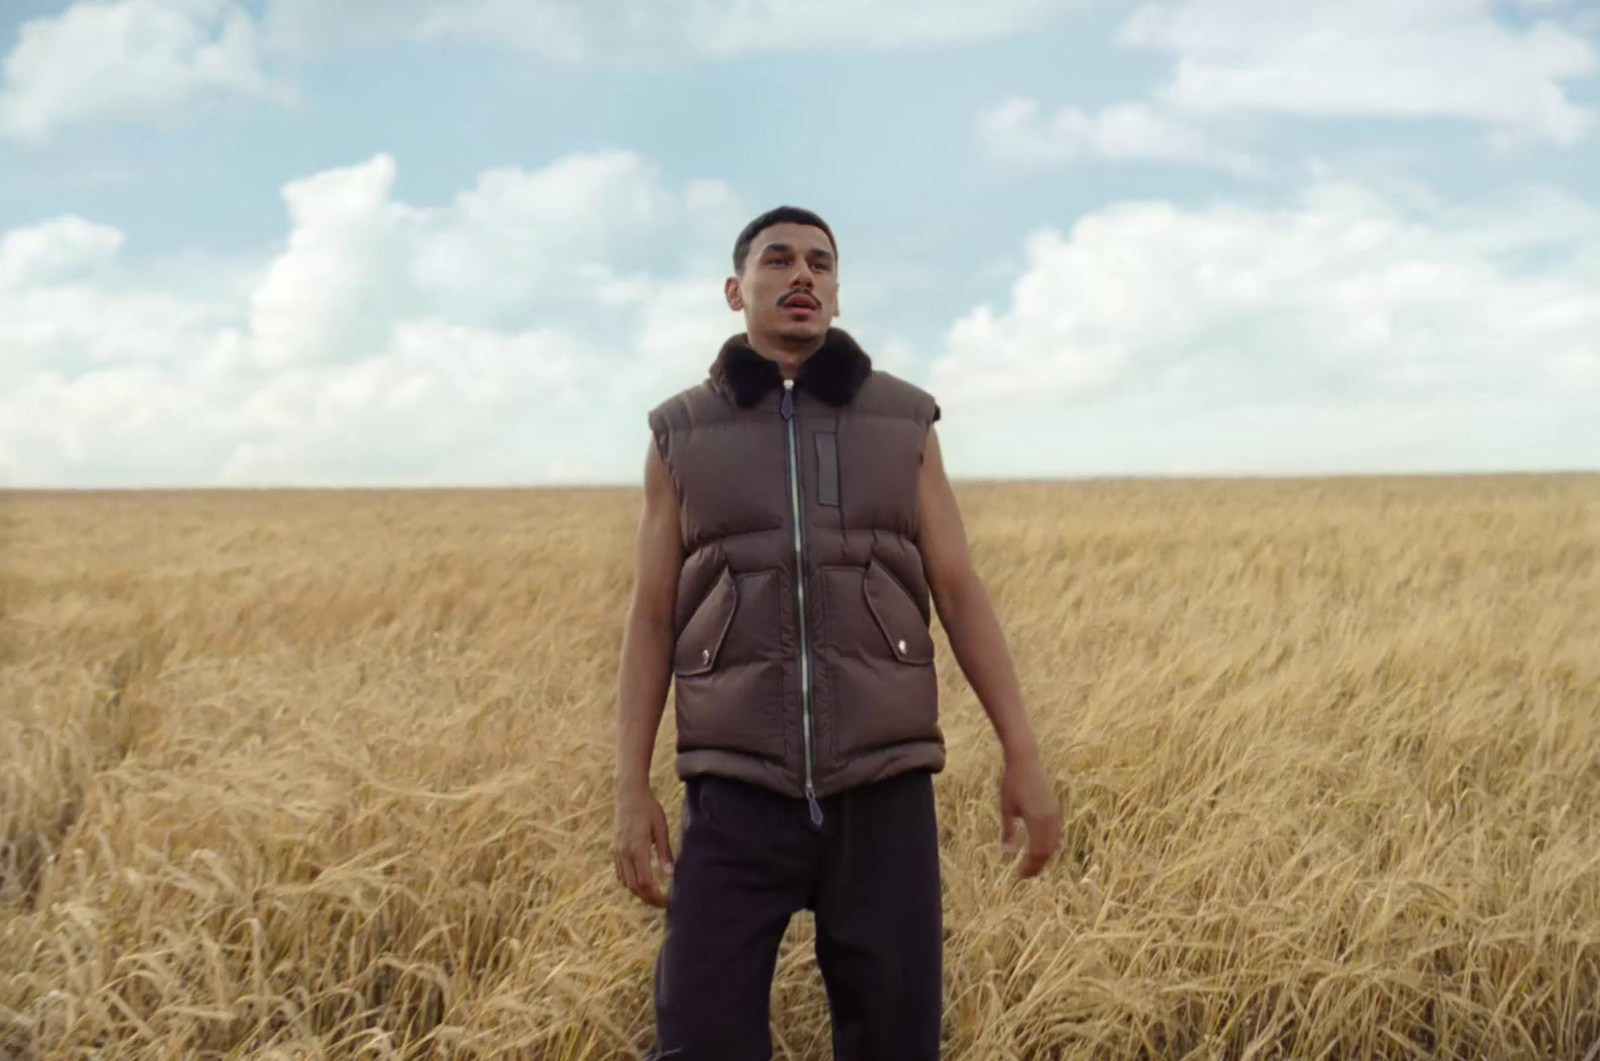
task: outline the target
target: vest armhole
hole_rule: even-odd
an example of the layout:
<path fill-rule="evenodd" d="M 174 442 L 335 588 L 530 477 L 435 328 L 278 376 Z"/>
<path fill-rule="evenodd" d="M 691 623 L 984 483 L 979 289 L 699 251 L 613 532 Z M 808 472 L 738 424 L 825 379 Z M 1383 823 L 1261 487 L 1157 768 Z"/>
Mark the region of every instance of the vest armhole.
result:
<path fill-rule="evenodd" d="M 668 428 L 663 415 L 659 409 L 651 411 L 648 415 L 648 421 L 654 446 L 663 462 L 670 465 L 667 452 L 667 440 Z"/>
<path fill-rule="evenodd" d="M 940 419 L 941 411 L 938 402 L 930 397 L 924 407 L 919 410 L 918 422 L 924 427 L 923 433 L 918 445 L 918 466 L 922 465 L 925 461 L 928 439 L 936 422 Z"/>
<path fill-rule="evenodd" d="M 669 443 L 671 429 L 666 416 L 661 408 L 656 408 L 647 415 L 654 447 L 672 483 L 675 496 L 681 507 L 683 495 L 676 468 L 670 456 Z"/>

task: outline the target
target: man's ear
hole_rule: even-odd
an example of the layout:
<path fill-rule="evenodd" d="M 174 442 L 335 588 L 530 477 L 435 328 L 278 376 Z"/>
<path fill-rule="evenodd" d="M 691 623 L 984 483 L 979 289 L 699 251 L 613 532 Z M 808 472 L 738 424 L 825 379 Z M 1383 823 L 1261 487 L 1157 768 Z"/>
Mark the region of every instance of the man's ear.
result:
<path fill-rule="evenodd" d="M 730 310 L 739 311 L 743 310 L 744 306 L 739 286 L 739 278 L 730 276 L 725 282 L 725 297 Z"/>

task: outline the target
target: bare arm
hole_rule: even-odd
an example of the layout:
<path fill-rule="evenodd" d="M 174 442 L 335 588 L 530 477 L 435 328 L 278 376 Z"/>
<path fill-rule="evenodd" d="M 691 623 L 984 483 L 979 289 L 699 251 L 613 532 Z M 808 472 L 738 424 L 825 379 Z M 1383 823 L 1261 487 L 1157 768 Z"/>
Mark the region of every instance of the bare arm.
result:
<path fill-rule="evenodd" d="M 644 504 L 637 531 L 635 584 L 624 630 L 616 706 L 617 728 L 616 787 L 621 790 L 648 786 L 650 762 L 669 686 L 674 638 L 673 620 L 678 579 L 683 559 L 675 491 L 667 468 L 652 444 L 646 459 Z"/>
<path fill-rule="evenodd" d="M 1061 811 L 1043 764 L 1003 632 L 986 589 L 974 567 L 956 500 L 944 469 L 937 435 L 931 425 L 918 482 L 919 514 L 918 542 L 932 599 L 958 663 L 985 710 L 1001 744 L 1005 762 L 1000 797 L 1003 843 L 1011 849 L 1014 819 L 1021 817 L 1028 832 L 1028 851 L 1018 871 L 1024 876 L 1036 875 L 1060 845 Z"/>
<path fill-rule="evenodd" d="M 649 854 L 653 845 L 661 868 L 670 874 L 672 858 L 666 819 L 650 788 L 649 775 L 652 756 L 671 677 L 677 585 L 684 557 L 675 490 L 667 467 L 652 444 L 646 459 L 644 501 L 637 534 L 637 565 L 634 589 L 625 623 L 616 699 L 617 753 L 615 780 L 616 814 L 615 860 L 618 878 L 643 900 L 659 907 L 666 902 L 653 877 Z"/>
<path fill-rule="evenodd" d="M 919 546 L 934 605 L 960 667 L 987 712 L 1007 759 L 1038 753 L 1012 660 L 1002 630 L 985 587 L 972 562 L 964 526 L 944 468 L 937 434 L 930 426 L 919 482 Z"/>

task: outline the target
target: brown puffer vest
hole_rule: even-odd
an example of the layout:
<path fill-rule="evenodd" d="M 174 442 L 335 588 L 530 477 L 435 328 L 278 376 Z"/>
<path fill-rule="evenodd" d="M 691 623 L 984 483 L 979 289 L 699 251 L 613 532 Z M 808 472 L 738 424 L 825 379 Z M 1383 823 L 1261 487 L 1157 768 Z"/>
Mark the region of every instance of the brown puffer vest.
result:
<path fill-rule="evenodd" d="M 917 479 L 929 428 L 941 413 L 931 394 L 872 366 L 869 358 L 844 331 L 830 328 L 823 346 L 803 363 L 791 388 L 774 363 L 753 351 L 743 333 L 725 342 L 705 381 L 666 400 L 649 413 L 650 430 L 676 485 L 686 556 L 678 585 L 673 666 L 678 776 L 718 773 L 810 799 L 812 818 L 821 821 L 817 798 L 915 768 L 943 769 L 946 755 L 938 715 L 928 586 L 915 542 L 918 516 Z"/>

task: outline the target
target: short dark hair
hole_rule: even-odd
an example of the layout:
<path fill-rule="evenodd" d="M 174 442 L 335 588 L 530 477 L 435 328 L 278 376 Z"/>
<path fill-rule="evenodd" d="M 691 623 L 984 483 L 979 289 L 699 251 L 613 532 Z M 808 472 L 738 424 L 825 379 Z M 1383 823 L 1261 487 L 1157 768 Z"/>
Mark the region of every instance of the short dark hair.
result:
<path fill-rule="evenodd" d="M 836 257 L 838 253 L 837 243 L 831 230 L 825 221 L 814 212 L 794 206 L 779 206 L 760 215 L 748 223 L 740 233 L 736 241 L 733 252 L 734 273 L 741 276 L 752 244 L 756 236 L 767 227 L 780 222 L 791 222 L 821 228 L 827 235 Z"/>

